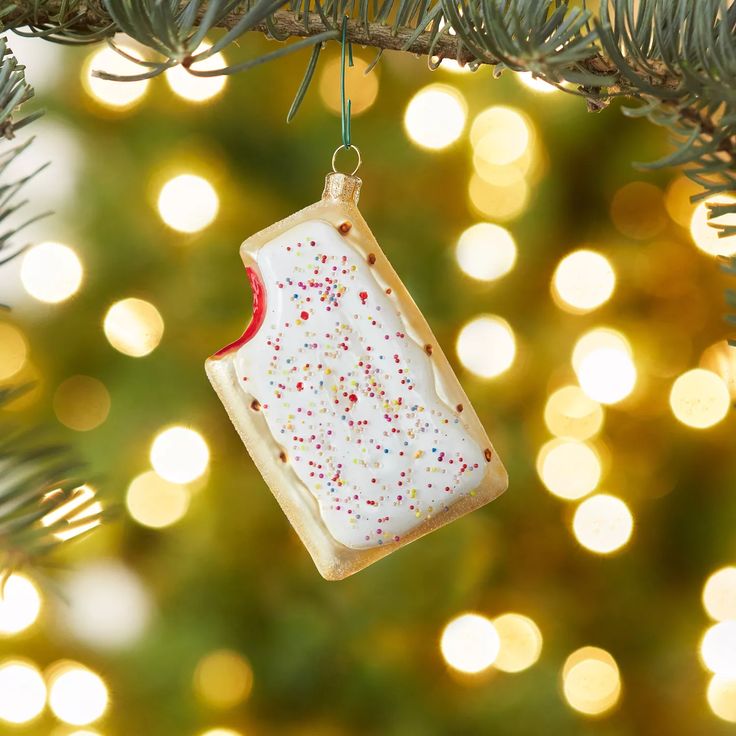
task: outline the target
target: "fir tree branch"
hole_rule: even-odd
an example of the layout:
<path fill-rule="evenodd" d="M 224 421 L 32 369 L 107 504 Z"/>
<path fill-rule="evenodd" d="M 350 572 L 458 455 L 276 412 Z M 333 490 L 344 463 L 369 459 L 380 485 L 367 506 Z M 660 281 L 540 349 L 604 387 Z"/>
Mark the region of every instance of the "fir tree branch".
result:
<path fill-rule="evenodd" d="M 151 78 L 180 63 L 195 75 L 231 74 L 313 44 L 312 57 L 289 114 L 292 118 L 315 72 L 321 43 L 336 38 L 343 16 L 348 15 L 347 40 L 359 45 L 426 55 L 434 67 L 443 59 L 455 59 L 474 68 L 490 64 L 498 75 L 506 69 L 529 72 L 566 91 L 586 97 L 589 109 L 598 111 L 620 95 L 643 103 L 626 111 L 630 116 L 643 116 L 671 130 L 675 153 L 645 167 L 686 166 L 686 174 L 704 188 L 703 198 L 736 190 L 736 2 L 715 0 L 602 0 L 598 16 L 566 0 L 384 0 L 380 4 L 347 0 L 92 0 L 19 0 L 0 14 L 4 26 L 65 43 L 89 42 L 122 31 L 153 51 L 159 59 L 142 61 L 142 73 L 125 78 L 101 72 L 100 77 L 117 80 Z M 206 72 L 195 69 L 197 61 L 211 56 L 250 32 L 264 33 L 279 43 L 298 36 L 306 40 L 234 66 Z M 712 221 L 736 212 L 736 204 L 714 204 L 710 210 Z M 199 52 L 200 41 L 215 27 L 225 31 L 207 51 Z M 723 236 L 736 235 L 736 228 L 713 222 Z"/>
<path fill-rule="evenodd" d="M 0 592 L 6 574 L 14 568 L 39 561 L 64 541 L 84 533 L 100 523 L 100 506 L 93 500 L 94 492 L 69 479 L 69 475 L 79 468 L 65 448 L 41 443 L 35 432 L 16 432 L 5 418 L 0 423 Z M 19 108 L 33 97 L 33 90 L 26 81 L 23 68 L 13 56 L 4 38 L 0 38 L 0 139 L 12 139 L 18 131 L 37 118 L 42 112 L 19 116 Z M 24 248 L 12 243 L 19 231 L 37 217 L 32 218 L 19 225 L 8 225 L 8 221 L 27 203 L 17 198 L 24 185 L 44 167 L 20 179 L 5 181 L 9 167 L 32 143 L 32 138 L 0 153 L 0 229 L 0 266 L 18 255 Z M 0 388 L 0 410 L 8 403 L 22 395 L 30 387 Z"/>

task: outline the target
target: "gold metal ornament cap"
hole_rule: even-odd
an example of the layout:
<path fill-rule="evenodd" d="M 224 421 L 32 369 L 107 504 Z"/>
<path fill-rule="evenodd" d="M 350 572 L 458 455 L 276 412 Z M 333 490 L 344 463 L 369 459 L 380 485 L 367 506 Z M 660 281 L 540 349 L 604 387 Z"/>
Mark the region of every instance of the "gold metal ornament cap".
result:
<path fill-rule="evenodd" d="M 346 203 L 357 205 L 362 184 L 362 180 L 358 177 L 350 174 L 346 174 L 338 172 L 329 172 L 325 179 L 325 186 L 322 196 L 322 200 L 347 202 Z"/>

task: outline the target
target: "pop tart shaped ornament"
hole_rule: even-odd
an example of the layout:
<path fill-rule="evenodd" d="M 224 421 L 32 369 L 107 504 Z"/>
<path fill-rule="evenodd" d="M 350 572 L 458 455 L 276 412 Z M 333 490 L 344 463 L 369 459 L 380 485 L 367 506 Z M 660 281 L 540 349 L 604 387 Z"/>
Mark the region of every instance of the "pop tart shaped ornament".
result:
<path fill-rule="evenodd" d="M 248 238 L 239 249 L 253 290 L 253 318 L 242 336 L 206 360 L 206 372 L 253 460 L 325 579 L 343 579 L 408 543 L 493 500 L 507 488 L 507 474 L 431 330 L 361 216 L 357 206 L 361 180 L 355 176 L 333 172 L 327 176 L 322 200 Z"/>

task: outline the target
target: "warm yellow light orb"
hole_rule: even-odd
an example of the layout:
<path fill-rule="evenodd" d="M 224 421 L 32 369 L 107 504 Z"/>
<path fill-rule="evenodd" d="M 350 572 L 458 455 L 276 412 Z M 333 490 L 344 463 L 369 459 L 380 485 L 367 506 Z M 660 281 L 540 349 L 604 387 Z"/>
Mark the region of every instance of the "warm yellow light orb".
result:
<path fill-rule="evenodd" d="M 422 89 L 412 98 L 407 107 L 404 118 L 404 127 L 410 139 L 419 146 L 432 150 L 439 150 L 447 147 L 459 139 L 466 124 L 467 107 L 464 98 L 455 88 L 448 85 L 432 84 Z"/>
<path fill-rule="evenodd" d="M 69 428 L 78 431 L 88 431 L 94 429 L 102 424 L 108 416 L 111 404 L 110 394 L 104 384 L 96 378 L 78 375 L 69 378 L 60 384 L 54 395 L 53 402 L 54 411 L 59 421 Z"/>
<path fill-rule="evenodd" d="M 616 278 L 613 268 L 607 258 L 598 252 L 587 249 L 580 249 L 569 254 L 562 259 L 555 270 L 552 282 L 552 294 L 559 307 L 575 313 L 584 313 L 594 310 L 609 300 L 615 288 Z"/>
<path fill-rule="evenodd" d="M 702 601 L 705 609 L 709 616 L 717 621 L 736 619 L 736 567 L 731 566 L 720 569 L 710 575 L 704 586 L 702 594 Z"/>
<path fill-rule="evenodd" d="M 715 624 L 707 629 L 701 641 L 700 648 L 700 653 L 703 663 L 707 669 L 716 674 L 736 679 L 736 620 L 727 620 Z"/>
<path fill-rule="evenodd" d="M 547 400 L 544 412 L 544 420 L 550 432 L 558 437 L 580 440 L 585 440 L 597 434 L 603 425 L 604 417 L 604 411 L 601 405 L 589 397 L 577 386 L 569 385 L 556 390 Z"/>
<path fill-rule="evenodd" d="M 0 663 L 0 721 L 18 725 L 27 723 L 38 717 L 44 709 L 46 698 L 46 687 L 42 676 L 38 669 L 31 662 L 20 660 L 7 659 Z"/>
<path fill-rule="evenodd" d="M 573 366 L 583 391 L 591 398 L 603 404 L 614 404 L 626 398 L 633 390 L 636 384 L 637 374 L 628 342 L 619 332 L 605 328 L 596 328 L 582 336 L 577 342 L 573 351 Z"/>
<path fill-rule="evenodd" d="M 249 664 L 239 653 L 228 650 L 217 650 L 207 655 L 198 663 L 194 675 L 194 689 L 198 696 L 209 705 L 219 708 L 225 709 L 234 707 L 248 698 L 253 684 L 253 674 Z"/>
<path fill-rule="evenodd" d="M 521 157 L 526 151 L 532 139 L 532 130 L 531 125 L 523 113 L 515 109 L 504 106 L 493 106 L 478 114 L 472 123 L 470 137 L 475 153 L 487 163 L 501 166 L 512 163 Z"/>
<path fill-rule="evenodd" d="M 49 705 L 55 716 L 65 723 L 75 726 L 86 726 L 100 719 L 107 710 L 109 698 L 107 687 L 100 676 L 83 666 L 72 662 L 62 662 L 52 666 L 48 679 L 49 685 Z"/>
<path fill-rule="evenodd" d="M 709 346 L 702 354 L 699 362 L 699 366 L 715 373 L 726 383 L 730 395 L 732 399 L 736 399 L 736 347 L 730 345 L 725 339 Z"/>
<path fill-rule="evenodd" d="M 0 322 L 0 382 L 6 381 L 20 372 L 26 364 L 28 353 L 28 345 L 24 335 L 18 328 L 11 324 L 6 322 Z"/>
<path fill-rule="evenodd" d="M 541 448 L 537 460 L 537 469 L 543 483 L 552 494 L 566 500 L 577 500 L 592 492 L 600 482 L 602 471 L 600 460 L 593 448 L 582 442 L 564 439 L 555 439 L 547 443 Z"/>
<path fill-rule="evenodd" d="M 716 425 L 726 417 L 729 411 L 730 403 L 730 396 L 727 386 L 721 377 L 710 371 L 698 368 L 688 371 L 677 378 L 672 387 L 670 394 L 670 405 L 674 415 L 679 421 L 687 426 L 698 429 L 704 429 Z"/>
<path fill-rule="evenodd" d="M 524 86 L 536 92 L 545 94 L 559 91 L 558 88 L 541 78 L 533 76 L 532 72 L 517 72 L 514 77 Z"/>
<path fill-rule="evenodd" d="M 728 722 L 736 723 L 736 678 L 714 675 L 711 679 L 707 689 L 707 698 L 710 708 L 717 717 Z"/>
<path fill-rule="evenodd" d="M 53 242 L 45 242 L 30 248 L 22 258 L 20 277 L 22 284 L 27 293 L 39 301 L 47 303 L 58 303 L 66 300 L 76 293 L 80 287 L 83 277 L 83 268 L 80 260 L 74 251 L 68 246 Z"/>
<path fill-rule="evenodd" d="M 468 194 L 471 204 L 479 214 L 501 222 L 508 222 L 518 217 L 525 209 L 528 203 L 529 195 L 529 185 L 523 176 L 500 183 L 492 183 L 476 173 L 471 176 L 468 189 Z"/>
<path fill-rule="evenodd" d="M 573 530 L 576 538 L 581 545 L 590 551 L 600 554 L 609 554 L 623 547 L 630 539 L 633 529 L 633 516 L 625 502 L 614 496 L 606 494 L 597 494 L 583 501 L 576 510 L 573 520 Z"/>
<path fill-rule="evenodd" d="M 240 732 L 227 728 L 214 728 L 201 733 L 199 736 L 243 736 Z"/>
<path fill-rule="evenodd" d="M 517 613 L 507 613 L 495 618 L 492 622 L 498 634 L 500 641 L 500 646 L 498 654 L 494 662 L 494 667 L 505 672 L 519 672 L 532 666 L 539 658 L 542 648 L 542 635 L 536 623 L 528 617 Z"/>
<path fill-rule="evenodd" d="M 185 100 L 198 103 L 212 99 L 221 93 L 226 84 L 227 76 L 222 75 L 202 77 L 191 74 L 183 65 L 180 64 L 169 69 L 165 73 L 167 82 L 174 93 Z M 228 63 L 220 52 L 192 64 L 190 68 L 196 71 L 211 71 L 224 68 Z M 211 48 L 211 44 L 207 42 L 202 42 L 194 54 L 199 54 Z"/>
<path fill-rule="evenodd" d="M 613 222 L 617 229 L 624 235 L 632 239 L 646 240 L 655 236 L 667 226 L 667 215 L 665 210 L 663 193 L 657 186 L 648 182 L 635 181 L 625 185 L 618 190 L 612 198 L 610 211 Z"/>
<path fill-rule="evenodd" d="M 217 215 L 219 208 L 219 198 L 212 184 L 203 177 L 191 174 L 181 174 L 167 181 L 161 189 L 158 200 L 158 209 L 161 219 L 171 228 L 183 233 L 194 233 L 202 230 L 211 224 Z"/>
<path fill-rule="evenodd" d="M 568 704 L 574 709 L 586 715 L 597 716 L 604 714 L 615 706 L 619 699 L 621 690 L 621 681 L 618 667 L 612 656 L 604 650 L 594 647 L 585 647 L 570 654 L 564 666 L 562 676 L 563 693 Z"/>
<path fill-rule="evenodd" d="M 126 496 L 126 506 L 131 517 L 143 526 L 158 529 L 164 528 L 174 524 L 184 517 L 188 509 L 190 500 L 190 492 L 185 486 L 165 480 L 156 471 L 146 471 L 135 478 L 129 485 Z"/>
<path fill-rule="evenodd" d="M 575 371 L 579 371 L 584 358 L 594 351 L 603 348 L 609 348 L 622 351 L 632 356 L 632 350 L 627 338 L 619 331 L 606 327 L 597 327 L 587 332 L 578 339 L 575 344 L 572 355 L 572 364 Z"/>
<path fill-rule="evenodd" d="M 694 209 L 690 223 L 690 233 L 696 247 L 707 254 L 715 256 L 732 256 L 736 254 L 736 235 L 723 238 L 719 237 L 719 230 L 708 224 L 708 203 L 715 204 L 734 204 L 736 200 L 732 195 L 720 194 L 709 198 L 704 202 L 700 202 Z M 736 215 L 730 214 L 712 221 L 721 225 L 736 225 Z"/>
<path fill-rule="evenodd" d="M 473 613 L 466 613 L 455 618 L 446 625 L 441 635 L 440 646 L 442 656 L 450 667 L 464 673 L 471 674 L 479 673 L 492 665 L 498 656 L 500 648 L 500 641 L 499 636 L 492 622 L 487 618 L 481 615 Z"/>
<path fill-rule="evenodd" d="M 345 82 L 351 104 L 351 114 L 357 116 L 366 111 L 372 106 L 377 98 L 379 87 L 379 83 L 376 66 L 366 74 L 369 63 L 356 55 L 353 56 L 354 65 L 346 67 Z M 319 85 L 319 91 L 323 102 L 328 109 L 334 113 L 341 114 L 340 76 L 342 65 L 340 56 L 338 56 L 329 60 L 323 65 Z"/>
<path fill-rule="evenodd" d="M 690 200 L 691 196 L 702 191 L 700 187 L 687 177 L 683 175 L 679 175 L 670 182 L 666 192 L 665 205 L 668 213 L 672 220 L 683 227 L 690 227 L 692 216 L 696 206 Z"/>
<path fill-rule="evenodd" d="M 516 352 L 516 344 L 514 334 L 508 323 L 500 317 L 487 315 L 477 318 L 466 324 L 461 330 L 457 338 L 456 349 L 459 360 L 467 370 L 482 378 L 488 379 L 496 377 L 508 370 L 513 363 Z"/>
<path fill-rule="evenodd" d="M 96 101 L 105 107 L 116 110 L 124 110 L 133 107 L 142 99 L 148 88 L 149 80 L 127 81 L 114 81 L 102 79 L 92 76 L 92 71 L 99 71 L 124 76 L 140 75 L 145 69 L 133 61 L 125 58 L 109 47 L 105 46 L 90 55 L 84 65 L 82 75 L 83 86 L 88 94 Z M 130 47 L 118 44 L 119 48 L 134 58 L 142 58 L 138 51 Z"/>
<path fill-rule="evenodd" d="M 479 223 L 468 228 L 461 234 L 456 247 L 456 258 L 461 269 L 468 275 L 475 279 L 482 281 L 493 281 L 507 274 L 513 267 L 516 261 L 517 251 L 515 242 L 509 231 L 498 225 L 487 223 Z"/>
<path fill-rule="evenodd" d="M 0 574 L 0 636 L 8 636 L 17 634 L 28 628 L 36 621 L 41 610 L 42 602 L 38 588 L 28 577 L 20 573 L 11 573 L 4 581 Z"/>
<path fill-rule="evenodd" d="M 160 432 L 153 441 L 150 452 L 150 460 L 155 471 L 163 478 L 173 483 L 185 484 L 193 481 L 202 476 L 207 469 L 209 462 L 209 449 L 203 437 L 195 430 L 180 426 L 173 426 Z"/>
<path fill-rule="evenodd" d="M 439 69 L 454 75 L 457 74 L 469 74 L 473 71 L 467 63 L 462 65 L 454 59 L 445 58 L 440 61 Z M 437 57 L 432 57 L 433 62 L 437 62 Z"/>
<path fill-rule="evenodd" d="M 106 336 L 113 348 L 126 355 L 134 357 L 142 357 L 152 352 L 159 344 L 164 332 L 164 321 L 155 306 L 148 302 L 137 298 L 128 298 L 117 302 L 111 306 L 105 317 L 103 327 Z"/>

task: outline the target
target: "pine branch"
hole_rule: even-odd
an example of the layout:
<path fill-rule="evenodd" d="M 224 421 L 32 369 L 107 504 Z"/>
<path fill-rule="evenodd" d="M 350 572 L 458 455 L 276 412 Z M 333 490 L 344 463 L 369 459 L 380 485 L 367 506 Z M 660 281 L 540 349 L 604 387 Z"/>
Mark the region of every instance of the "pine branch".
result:
<path fill-rule="evenodd" d="M 62 542 L 82 534 L 100 523 L 101 510 L 92 490 L 67 478 L 79 467 L 64 448 L 39 442 L 35 432 L 17 432 L 5 421 L 0 421 L 0 591 L 5 575 L 12 569 L 32 562 L 37 563 Z M 37 118 L 41 112 L 18 116 L 19 108 L 33 97 L 33 90 L 25 81 L 24 68 L 13 56 L 4 38 L 0 38 L 0 138 L 12 139 L 18 131 Z M 27 149 L 33 139 L 0 153 L 0 225 L 5 225 L 27 202 L 16 199 L 23 187 L 40 169 L 20 179 L 3 182 L 11 164 Z M 22 228 L 35 218 L 0 231 L 0 266 L 18 255 L 24 249 L 11 243 Z M 0 388 L 0 409 L 30 387 Z"/>
<path fill-rule="evenodd" d="M 646 168 L 686 165 L 686 174 L 704 188 L 702 198 L 736 190 L 736 3 L 725 0 L 602 0 L 598 16 L 565 0 L 384 0 L 377 2 L 346 0 L 107 0 L 19 0 L 0 14 L 4 26 L 65 43 L 82 43 L 124 32 L 154 52 L 155 59 L 140 61 L 141 73 L 125 77 L 99 72 L 99 77 L 121 80 L 152 78 L 179 63 L 199 77 L 235 73 L 312 45 L 311 59 L 288 116 L 292 117 L 304 97 L 316 69 L 321 48 L 326 41 L 336 40 L 343 17 L 348 16 L 347 39 L 355 44 L 428 56 L 432 67 L 444 59 L 454 59 L 475 68 L 490 64 L 496 76 L 505 70 L 528 71 L 563 90 L 584 97 L 590 110 L 598 111 L 620 95 L 643 103 L 625 112 L 632 116 L 644 116 L 670 130 L 676 151 Z M 198 71 L 195 64 L 255 31 L 281 43 L 298 36 L 300 42 L 280 45 L 274 52 L 223 69 Z M 723 237 L 736 234 L 736 227 L 718 224 L 719 217 L 736 213 L 736 204 L 710 204 L 710 219 Z M 198 52 L 202 39 L 216 27 L 225 31 L 207 51 Z"/>

